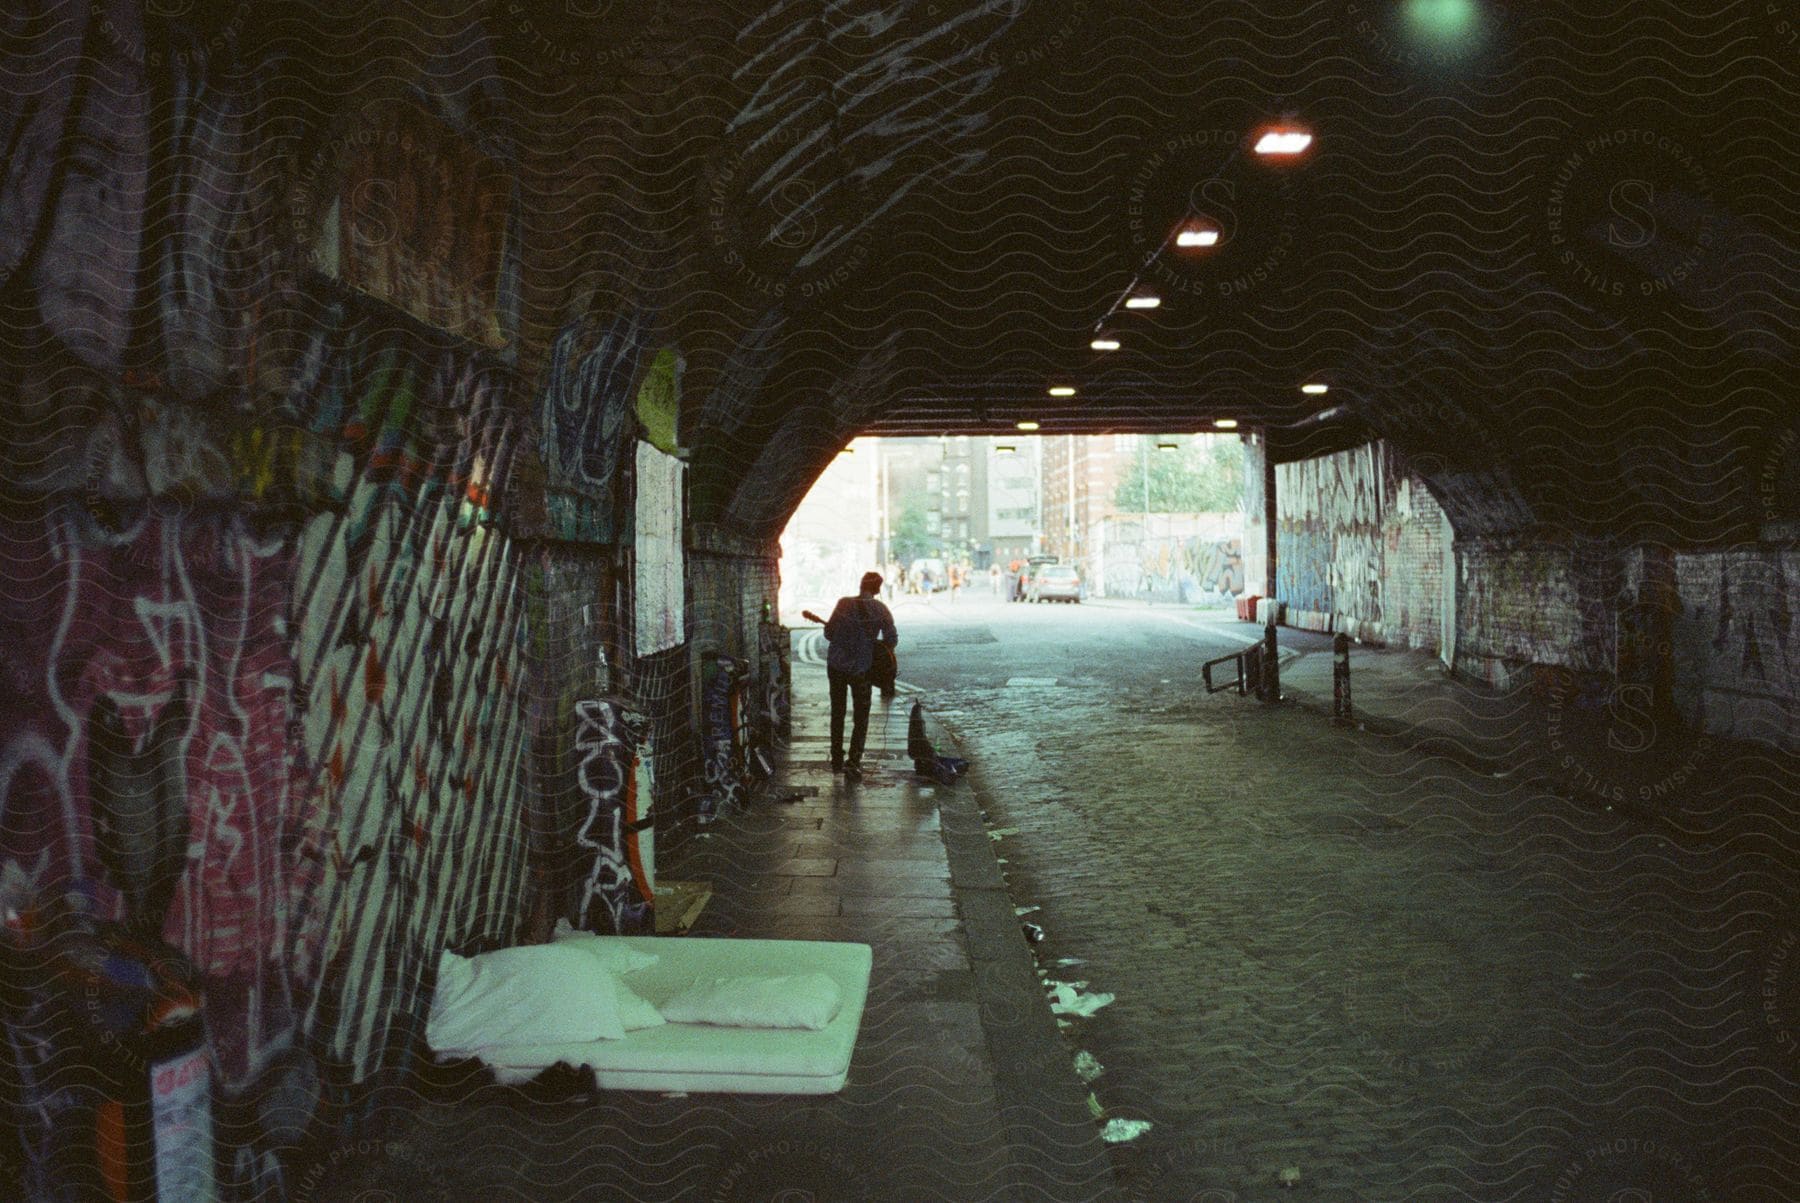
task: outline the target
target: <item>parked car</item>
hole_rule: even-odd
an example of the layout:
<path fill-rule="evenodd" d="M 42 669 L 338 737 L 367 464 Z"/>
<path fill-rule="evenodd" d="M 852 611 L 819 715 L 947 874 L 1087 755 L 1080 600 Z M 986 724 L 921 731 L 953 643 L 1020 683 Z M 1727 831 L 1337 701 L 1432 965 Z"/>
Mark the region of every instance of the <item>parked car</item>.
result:
<path fill-rule="evenodd" d="M 1051 600 L 1079 603 L 1082 596 L 1081 580 L 1077 569 L 1070 565 L 1047 564 L 1038 566 L 1031 580 L 1028 599 L 1035 603 Z"/>
<path fill-rule="evenodd" d="M 1043 566 L 1057 563 L 1057 557 L 1049 555 L 1037 555 L 1029 558 L 1012 579 L 1008 598 L 1013 601 L 1025 601 L 1030 599 L 1030 589 L 1037 573 Z"/>

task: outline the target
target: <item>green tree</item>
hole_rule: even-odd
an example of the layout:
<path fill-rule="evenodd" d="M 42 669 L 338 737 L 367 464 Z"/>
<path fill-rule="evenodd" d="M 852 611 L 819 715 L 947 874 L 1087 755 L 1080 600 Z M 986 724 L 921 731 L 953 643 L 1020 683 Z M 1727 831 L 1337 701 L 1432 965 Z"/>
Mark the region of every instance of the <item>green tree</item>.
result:
<path fill-rule="evenodd" d="M 1114 505 L 1121 512 L 1143 512 L 1145 508 L 1145 477 L 1147 471 L 1149 511 L 1154 512 L 1228 512 L 1238 508 L 1244 492 L 1242 446 L 1234 440 L 1206 438 L 1184 442 L 1176 451 L 1159 450 L 1147 441 L 1129 463 L 1115 492 Z"/>
<path fill-rule="evenodd" d="M 913 559 L 930 556 L 937 541 L 928 534 L 925 502 L 917 497 L 910 497 L 903 501 L 890 529 L 890 553 L 893 559 L 904 565 L 909 564 Z"/>

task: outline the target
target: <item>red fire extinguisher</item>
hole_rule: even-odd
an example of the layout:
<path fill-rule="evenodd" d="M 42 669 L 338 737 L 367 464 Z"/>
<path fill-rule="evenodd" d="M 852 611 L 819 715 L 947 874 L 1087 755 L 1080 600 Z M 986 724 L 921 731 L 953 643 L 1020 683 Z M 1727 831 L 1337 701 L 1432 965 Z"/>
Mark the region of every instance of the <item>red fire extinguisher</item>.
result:
<path fill-rule="evenodd" d="M 27 1178 L 37 1184 L 31 1195 L 55 1200 L 98 1197 L 113 1203 L 212 1203 L 216 1199 L 211 1100 L 212 1069 L 205 1039 L 201 994 L 193 968 L 177 950 L 115 924 L 70 919 L 40 927 L 27 916 L 8 915 L 4 961 L 16 972 L 6 998 L 5 1023 L 14 1030 L 13 1047 L 34 1049 L 34 1061 L 17 1080 L 29 1082 L 23 1110 L 51 1117 L 50 1130 L 26 1141 L 38 1164 L 26 1166 Z"/>

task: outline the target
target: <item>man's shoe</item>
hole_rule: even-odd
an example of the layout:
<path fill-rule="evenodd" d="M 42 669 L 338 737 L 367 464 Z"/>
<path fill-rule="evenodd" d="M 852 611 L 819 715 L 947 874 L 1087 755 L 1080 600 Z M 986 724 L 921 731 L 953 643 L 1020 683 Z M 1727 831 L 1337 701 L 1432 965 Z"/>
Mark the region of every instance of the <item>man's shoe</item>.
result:
<path fill-rule="evenodd" d="M 831 769 L 834 774 L 842 773 L 844 770 L 844 762 L 841 757 L 831 757 Z"/>
<path fill-rule="evenodd" d="M 860 762 L 853 761 L 846 764 L 843 769 L 844 775 L 847 780 L 854 781 L 862 780 L 863 772 Z"/>

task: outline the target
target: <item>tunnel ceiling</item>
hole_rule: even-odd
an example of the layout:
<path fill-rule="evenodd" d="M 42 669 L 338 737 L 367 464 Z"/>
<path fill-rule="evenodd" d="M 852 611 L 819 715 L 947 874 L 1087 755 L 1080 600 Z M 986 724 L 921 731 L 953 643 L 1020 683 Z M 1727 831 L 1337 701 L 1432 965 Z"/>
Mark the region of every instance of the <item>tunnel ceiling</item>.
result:
<path fill-rule="evenodd" d="M 479 55 L 460 47 L 457 18 L 403 20 L 385 36 L 401 43 L 428 27 L 465 71 L 469 110 L 516 149 L 524 195 L 527 361 L 571 310 L 644 313 L 685 355 L 684 418 L 699 517 L 775 531 L 827 459 L 851 436 L 1007 432 L 1028 418 L 1048 433 L 1203 429 L 1220 417 L 1275 428 L 1278 456 L 1302 455 L 1371 434 L 1389 438 L 1443 497 L 1461 532 L 1542 527 L 1682 542 L 1752 536 L 1758 482 L 1792 430 L 1799 46 L 1790 18 L 1757 1 L 1699 11 L 1651 0 L 1601 10 L 1480 0 L 1326 0 L 1158 5 L 1049 0 L 958 6 L 915 0 L 719 4 L 511 1 L 486 8 Z M 310 6 L 267 44 L 320 64 L 321 92 L 384 72 L 380 37 L 319 38 L 320 10 Z M 1311 131 L 1315 142 L 1297 161 L 1276 163 L 1250 151 L 1257 132 L 1279 123 Z M 1220 228 L 1221 243 L 1204 251 L 1157 250 L 1190 215 Z M 1155 311 L 1115 309 L 1134 284 L 1162 297 Z M 1099 332 L 1116 334 L 1119 352 L 1089 350 Z"/>

